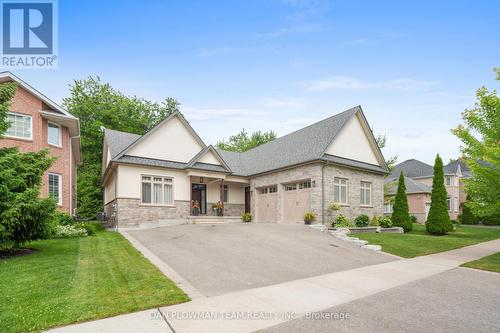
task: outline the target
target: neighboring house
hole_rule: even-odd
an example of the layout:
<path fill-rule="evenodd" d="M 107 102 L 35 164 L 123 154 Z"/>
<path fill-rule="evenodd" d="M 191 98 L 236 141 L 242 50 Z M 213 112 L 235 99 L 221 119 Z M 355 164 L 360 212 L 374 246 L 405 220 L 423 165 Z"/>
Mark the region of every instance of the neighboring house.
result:
<path fill-rule="evenodd" d="M 219 150 L 205 144 L 179 112 L 172 114 L 144 136 L 106 129 L 104 135 L 102 180 L 105 210 L 111 226 L 137 226 L 143 223 L 183 223 L 190 219 L 192 201 L 199 201 L 202 215 L 215 215 L 211 205 L 219 201 L 224 202 L 224 216 L 238 216 L 246 211 L 252 212 L 256 222 L 303 223 L 303 214 L 310 210 L 316 214 L 319 222 L 327 223 L 326 209 L 333 201 L 342 204 L 341 213 L 352 219 L 360 214 L 381 215 L 383 210 L 383 178 L 389 171 L 362 111 L 358 106 L 242 153 Z"/>
<path fill-rule="evenodd" d="M 425 222 L 430 206 L 430 194 L 432 190 L 433 172 L 433 167 L 423 162 L 414 159 L 410 159 L 395 166 L 392 172 L 385 181 L 387 185 L 386 197 L 385 214 L 392 214 L 392 199 L 394 198 L 397 188 L 397 181 L 401 170 L 405 176 L 405 184 L 407 192 L 410 214 L 416 216 L 419 222 Z M 461 160 L 457 160 L 444 166 L 445 186 L 448 196 L 447 200 L 448 210 L 451 219 L 456 219 L 461 211 L 461 206 L 466 200 L 466 196 L 462 179 L 471 177 L 471 171 Z"/>
<path fill-rule="evenodd" d="M 51 100 L 16 76 L 9 72 L 1 72 L 0 77 L 0 83 L 12 81 L 16 82 L 18 86 L 12 101 L 8 118 L 12 122 L 4 137 L 0 139 L 0 147 L 19 147 L 21 152 L 30 152 L 48 148 L 50 156 L 54 156 L 58 158 L 44 175 L 41 195 L 45 197 L 52 194 L 58 201 L 58 210 L 74 214 L 76 206 L 76 165 L 81 162 L 80 136 L 79 120 L 70 114 Z"/>

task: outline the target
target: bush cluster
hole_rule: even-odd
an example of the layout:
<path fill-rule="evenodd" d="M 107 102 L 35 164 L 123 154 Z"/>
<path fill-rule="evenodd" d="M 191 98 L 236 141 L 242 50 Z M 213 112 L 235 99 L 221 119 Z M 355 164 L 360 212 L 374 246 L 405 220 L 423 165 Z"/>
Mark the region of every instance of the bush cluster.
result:
<path fill-rule="evenodd" d="M 313 212 L 309 211 L 305 213 L 303 219 L 306 224 L 310 224 L 312 222 L 316 220 L 316 216 Z"/>
<path fill-rule="evenodd" d="M 243 222 L 251 222 L 253 217 L 252 218 L 252 214 L 248 212 L 246 212 L 242 214 L 242 218 L 241 216 Z"/>
<path fill-rule="evenodd" d="M 353 224 L 342 214 L 338 216 L 332 224 L 333 227 L 338 228 L 348 228 L 353 227 Z"/>
<path fill-rule="evenodd" d="M 488 216 L 490 217 L 486 217 L 482 218 L 482 223 L 485 225 L 500 225 L 500 216 Z"/>
<path fill-rule="evenodd" d="M 369 225 L 372 226 L 377 226 L 381 225 L 379 223 L 379 217 L 375 215 L 374 215 L 371 220 Z"/>
<path fill-rule="evenodd" d="M 88 233 L 86 229 L 81 227 L 78 227 L 74 225 L 56 225 L 54 230 L 54 234 L 53 237 L 56 238 L 64 238 L 79 237 L 83 237 L 88 236 Z"/>
<path fill-rule="evenodd" d="M 378 220 L 380 227 L 385 228 L 389 228 L 393 226 L 393 222 L 392 222 L 391 218 L 387 217 L 380 217 Z"/>
<path fill-rule="evenodd" d="M 368 226 L 369 222 L 370 222 L 369 217 L 366 215 L 363 214 L 356 217 L 354 222 L 356 227 L 364 227 Z"/>

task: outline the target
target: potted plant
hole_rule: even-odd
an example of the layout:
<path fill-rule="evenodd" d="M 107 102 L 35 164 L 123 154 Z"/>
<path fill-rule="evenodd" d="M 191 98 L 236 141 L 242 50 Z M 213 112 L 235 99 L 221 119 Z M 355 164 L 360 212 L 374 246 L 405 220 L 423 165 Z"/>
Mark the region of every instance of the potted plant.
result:
<path fill-rule="evenodd" d="M 316 220 L 316 216 L 313 212 L 309 211 L 304 214 L 304 222 L 306 225 L 310 225 L 312 222 Z"/>
<path fill-rule="evenodd" d="M 199 201 L 197 200 L 192 200 L 191 204 L 192 208 L 192 215 L 194 216 L 198 216 L 200 212 L 200 208 Z"/>
<path fill-rule="evenodd" d="M 248 212 L 246 212 L 242 214 L 242 221 L 245 222 L 251 222 L 253 217 L 252 218 L 252 214 Z"/>
<path fill-rule="evenodd" d="M 222 205 L 221 201 L 216 202 L 218 203 L 213 204 L 212 208 L 215 212 L 217 216 L 223 216 L 223 203 Z"/>
<path fill-rule="evenodd" d="M 341 205 L 339 203 L 333 202 L 327 207 L 327 213 L 330 218 L 330 220 L 332 224 L 332 226 L 335 222 L 337 212 L 341 209 Z"/>

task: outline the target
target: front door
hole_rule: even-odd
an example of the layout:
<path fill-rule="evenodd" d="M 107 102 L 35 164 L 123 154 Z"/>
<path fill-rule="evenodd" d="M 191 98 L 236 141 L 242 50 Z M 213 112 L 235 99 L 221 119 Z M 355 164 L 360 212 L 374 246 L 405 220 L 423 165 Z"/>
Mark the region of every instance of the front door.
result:
<path fill-rule="evenodd" d="M 193 201 L 198 201 L 200 205 L 200 214 L 205 214 L 207 213 L 206 192 L 206 184 L 194 184 L 193 182 L 192 187 L 192 194 L 191 196 Z"/>
<path fill-rule="evenodd" d="M 251 208 L 250 207 L 250 187 L 248 186 L 246 187 L 245 188 L 245 196 L 244 200 L 245 204 L 245 212 L 249 213 Z"/>

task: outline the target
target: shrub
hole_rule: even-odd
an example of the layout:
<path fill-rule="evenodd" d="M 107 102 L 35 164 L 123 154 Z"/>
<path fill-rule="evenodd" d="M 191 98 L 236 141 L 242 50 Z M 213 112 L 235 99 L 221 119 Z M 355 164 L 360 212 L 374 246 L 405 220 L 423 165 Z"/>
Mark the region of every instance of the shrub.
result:
<path fill-rule="evenodd" d="M 377 226 L 381 225 L 379 223 L 379 217 L 375 215 L 374 215 L 371 220 L 370 222 L 370 226 Z"/>
<path fill-rule="evenodd" d="M 353 227 L 352 223 L 343 215 L 339 215 L 332 224 L 333 227 L 340 228 L 348 228 Z"/>
<path fill-rule="evenodd" d="M 418 220 L 416 216 L 412 215 L 410 217 L 412 223 L 418 223 Z"/>
<path fill-rule="evenodd" d="M 71 215 L 67 213 L 56 211 L 54 214 L 53 219 L 54 223 L 55 223 L 58 225 L 69 225 L 73 224 L 74 221 Z"/>
<path fill-rule="evenodd" d="M 462 206 L 462 212 L 459 216 L 459 219 L 462 224 L 466 224 L 473 225 L 480 223 L 478 218 L 472 211 L 469 207 L 468 203 L 469 198 L 467 196 L 467 200 Z"/>
<path fill-rule="evenodd" d="M 105 230 L 101 223 L 97 222 L 82 222 L 80 223 L 76 223 L 75 226 L 77 228 L 86 230 L 88 235 L 94 235 L 99 231 Z"/>
<path fill-rule="evenodd" d="M 500 225 L 500 216 L 488 216 L 490 217 L 486 217 L 482 218 L 482 223 L 485 225 Z"/>
<path fill-rule="evenodd" d="M 303 218 L 306 225 L 307 224 L 312 224 L 310 223 L 316 220 L 316 216 L 313 212 L 309 211 L 305 213 Z"/>
<path fill-rule="evenodd" d="M 453 225 L 457 225 L 460 224 L 459 220 L 453 219 L 452 218 L 451 222 Z"/>
<path fill-rule="evenodd" d="M 396 194 L 393 211 L 391 218 L 392 222 L 394 226 L 402 227 L 406 233 L 407 232 L 411 231 L 413 227 L 409 213 L 409 208 L 407 199 L 403 173 L 401 172 L 399 177 L 397 193 Z"/>
<path fill-rule="evenodd" d="M 355 219 L 355 226 L 358 227 L 364 227 L 368 226 L 368 225 L 370 221 L 368 216 L 363 214 L 358 216 Z"/>
<path fill-rule="evenodd" d="M 443 163 L 438 153 L 435 160 L 433 181 L 431 197 L 431 204 L 426 223 L 426 229 L 428 233 L 435 235 L 443 235 L 452 230 L 453 228 L 448 212 L 447 203 L 447 192 L 444 183 Z"/>
<path fill-rule="evenodd" d="M 57 238 L 64 238 L 79 237 L 83 237 L 88 236 L 88 233 L 86 229 L 82 227 L 78 227 L 74 225 L 57 225 L 55 228 L 55 233 L 54 237 Z"/>
<path fill-rule="evenodd" d="M 380 226 L 383 228 L 389 228 L 393 226 L 393 224 L 391 218 L 387 217 L 380 217 L 378 221 Z"/>
<path fill-rule="evenodd" d="M 251 213 L 247 212 L 246 212 L 242 214 L 242 218 L 241 216 L 243 222 L 251 222 L 253 217 Z"/>

